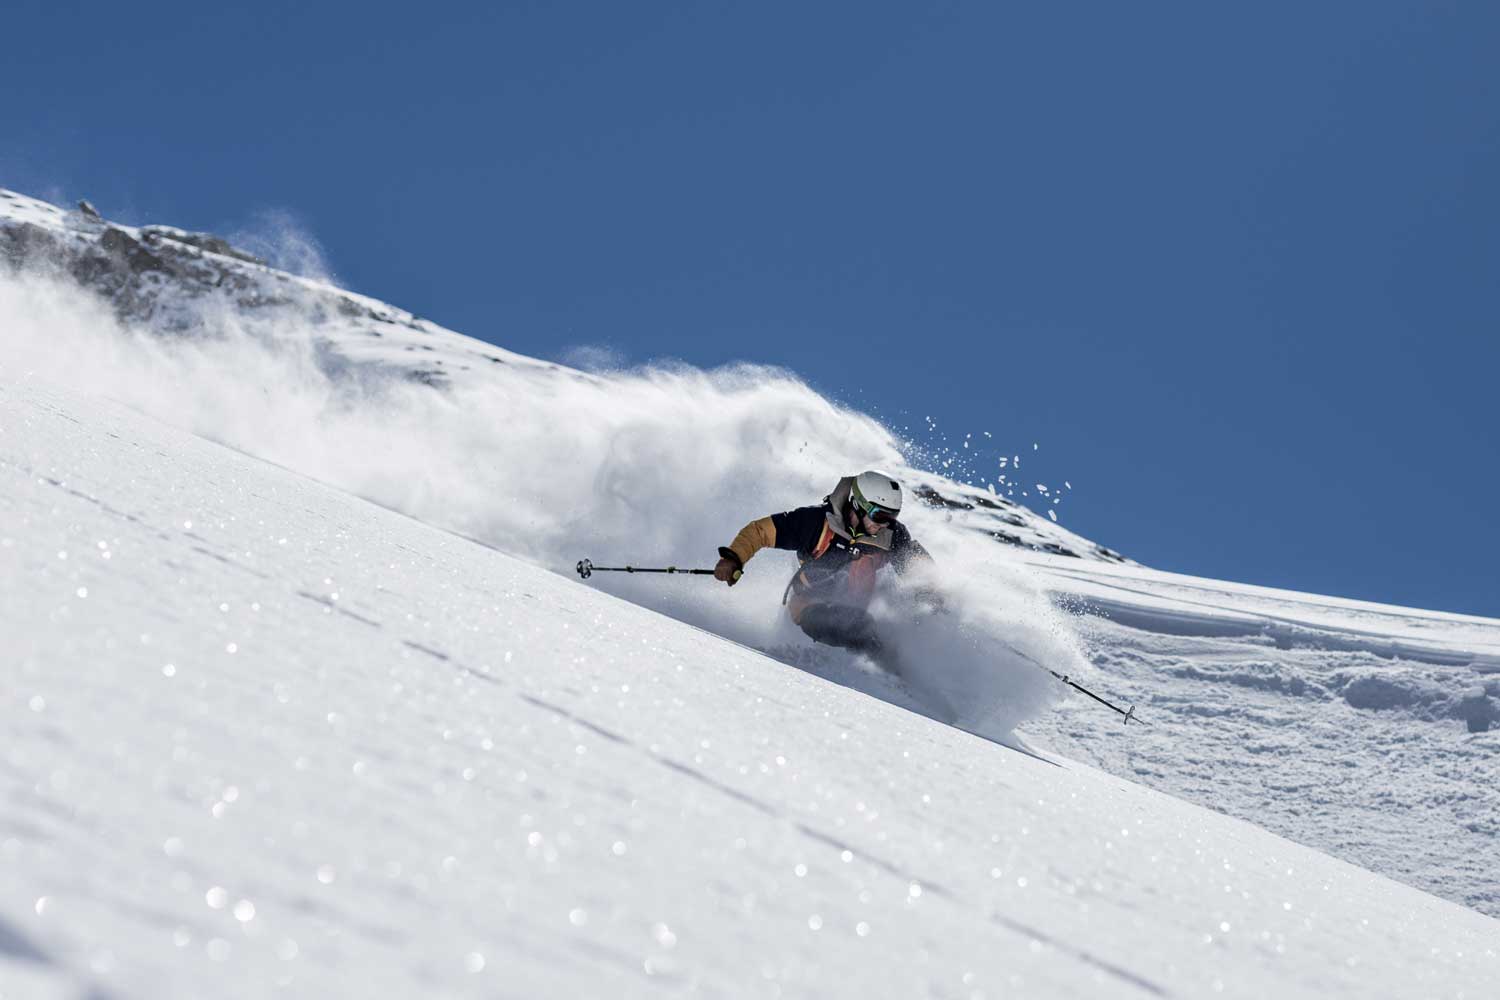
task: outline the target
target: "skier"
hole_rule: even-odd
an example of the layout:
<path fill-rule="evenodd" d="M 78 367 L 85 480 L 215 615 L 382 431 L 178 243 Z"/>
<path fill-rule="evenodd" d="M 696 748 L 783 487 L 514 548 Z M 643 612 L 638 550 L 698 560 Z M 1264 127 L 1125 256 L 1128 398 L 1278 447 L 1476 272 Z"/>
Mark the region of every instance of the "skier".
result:
<path fill-rule="evenodd" d="M 768 547 L 797 551 L 801 565 L 782 598 L 792 619 L 816 642 L 848 648 L 877 658 L 882 646 L 867 607 L 873 595 L 878 570 L 887 565 L 903 573 L 919 560 L 931 561 L 931 557 L 899 520 L 903 495 L 899 483 L 884 471 L 872 470 L 843 478 L 820 505 L 803 507 L 753 520 L 741 530 L 730 545 L 722 548 L 713 576 L 732 587 L 756 552 Z M 928 603 L 941 605 L 936 593 L 926 593 Z"/>

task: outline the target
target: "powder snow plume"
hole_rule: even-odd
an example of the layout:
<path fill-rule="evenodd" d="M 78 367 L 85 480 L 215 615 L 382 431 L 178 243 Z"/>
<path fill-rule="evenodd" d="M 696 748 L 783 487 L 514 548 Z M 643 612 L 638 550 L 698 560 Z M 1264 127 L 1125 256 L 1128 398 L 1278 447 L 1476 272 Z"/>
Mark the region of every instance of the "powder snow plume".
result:
<path fill-rule="evenodd" d="M 601 565 L 712 566 L 718 550 L 752 517 L 821 501 L 841 476 L 873 465 L 901 476 L 910 471 L 899 440 L 876 420 L 823 398 L 790 372 L 749 364 L 707 371 L 674 364 L 597 374 L 544 366 L 490 370 L 440 390 L 374 368 L 339 364 L 308 323 L 287 314 L 250 315 L 221 303 L 199 307 L 193 336 L 164 336 L 122 325 L 105 304 L 66 280 L 25 273 L 0 276 L 0 367 L 113 398 L 174 425 L 565 574 L 584 556 Z M 941 516 L 912 502 L 906 521 L 936 558 L 950 613 L 934 621 L 914 621 L 900 587 L 873 609 L 903 653 L 911 693 L 937 717 L 1001 738 L 1056 697 L 1056 686 L 1029 659 L 1075 675 L 1088 671 L 1069 623 L 1019 566 L 1005 566 L 993 546 L 947 524 Z M 760 554 L 733 590 L 704 578 L 596 574 L 590 584 L 737 641 L 766 649 L 846 683 L 880 694 L 880 681 L 844 652 L 811 645 L 781 612 L 781 594 L 796 564 L 791 553 Z"/>

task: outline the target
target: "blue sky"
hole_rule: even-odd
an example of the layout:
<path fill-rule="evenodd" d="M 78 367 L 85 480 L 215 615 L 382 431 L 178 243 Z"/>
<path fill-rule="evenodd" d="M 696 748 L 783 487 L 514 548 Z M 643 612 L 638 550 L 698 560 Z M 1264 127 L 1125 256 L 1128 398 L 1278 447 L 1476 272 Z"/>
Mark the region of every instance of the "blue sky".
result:
<path fill-rule="evenodd" d="M 1420 606 L 1500 616 L 1500 403 L 1500 6 L 1485 3 L 1169 4 L 651 4 L 333 5 L 78 4 L 22 2 L 7 8 L 0 76 L 0 184 L 47 198 L 89 198 L 111 217 L 233 232 L 269 208 L 289 211 L 319 239 L 343 283 L 522 353 L 556 358 L 575 345 L 608 345 L 633 361 L 671 357 L 707 367 L 739 359 L 789 366 L 830 396 L 914 429 L 931 415 L 950 444 L 988 430 L 999 456 L 1041 446 L 1024 467 L 1040 481 L 1071 480 L 1063 523 L 1161 569 Z"/>

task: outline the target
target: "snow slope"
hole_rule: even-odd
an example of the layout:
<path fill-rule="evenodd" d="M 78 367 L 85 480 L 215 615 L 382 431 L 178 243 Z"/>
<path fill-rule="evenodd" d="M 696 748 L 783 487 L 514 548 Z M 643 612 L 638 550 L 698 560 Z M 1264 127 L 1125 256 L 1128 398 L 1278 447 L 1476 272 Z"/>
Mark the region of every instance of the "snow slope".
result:
<path fill-rule="evenodd" d="M 911 443 L 773 369 L 580 371 L 507 353 L 313 277 L 282 273 L 211 237 L 163 227 L 124 227 L 0 190 L 0 288 L 1 662 L 17 737 L 0 750 L 0 994 L 195 995 L 239 964 L 234 988 L 255 996 L 289 974 L 296 994 L 321 995 L 343 981 L 374 992 L 626 993 L 660 987 L 810 995 L 895 983 L 894 992 L 1017 994 L 1083 994 L 1248 992 L 1488 996 L 1497 992 L 1492 956 L 1463 943 L 1424 959 L 1418 942 L 1496 930 L 1488 921 L 1119 779 L 1141 782 L 1491 915 L 1499 914 L 1500 622 L 1193 579 L 1146 569 L 1021 507 L 998 477 L 977 487 L 910 466 Z M 898 684 L 845 654 L 812 647 L 779 613 L 790 554 L 765 553 L 734 591 L 679 578 L 569 578 L 572 562 L 704 562 L 747 518 L 821 497 L 836 472 L 890 466 L 928 500 L 906 518 L 943 563 L 952 615 L 908 627 L 899 592 L 881 612 L 911 667 Z M 1140 710 L 1136 728 L 1048 680 L 1040 661 Z M 963 734 L 963 728 L 1023 747 L 1015 728 L 1058 767 Z M 586 855 L 604 815 L 614 815 L 606 858 Z M 933 464 L 974 480 L 957 448 Z M 1398 909 L 1433 923 L 1421 931 L 1389 922 Z M 907 901 L 880 893 L 913 881 L 928 887 Z M 1369 918 L 1377 932 L 1335 930 Z"/>
<path fill-rule="evenodd" d="M 0 563 L 6 744 L 0 760 L 0 997 L 395 996 L 750 995 L 1484 997 L 1500 988 L 1497 921 L 1228 818 L 1072 761 L 1010 750 L 814 677 L 710 634 L 146 417 L 117 403 L 59 388 L 7 366 L 0 373 Z"/>
<path fill-rule="evenodd" d="M 1500 621 L 1365 603 L 1180 576 L 1136 567 L 1081 567 L 1077 562 L 1033 557 L 1034 569 L 1061 601 L 1094 613 L 1080 623 L 1091 660 L 1123 698 L 1136 700 L 1153 726 L 1124 739 L 1077 703 L 1028 722 L 1025 730 L 1047 746 L 1166 791 L 1244 818 L 1351 861 L 1491 914 L 1500 913 Z"/>

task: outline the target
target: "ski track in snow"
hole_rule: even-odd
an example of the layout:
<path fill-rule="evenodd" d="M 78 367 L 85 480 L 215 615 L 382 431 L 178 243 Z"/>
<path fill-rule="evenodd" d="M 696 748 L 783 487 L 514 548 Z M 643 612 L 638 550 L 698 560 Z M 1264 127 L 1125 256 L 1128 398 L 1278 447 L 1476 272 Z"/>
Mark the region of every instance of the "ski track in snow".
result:
<path fill-rule="evenodd" d="M 1 763 L 0 995 L 38 997 L 537 995 L 1033 995 L 1048 996 L 1487 996 L 1500 981 L 1496 921 L 1187 803 L 1071 762 L 1050 763 L 996 746 L 122 408 L 0 371 L 0 542 L 7 740 Z"/>

